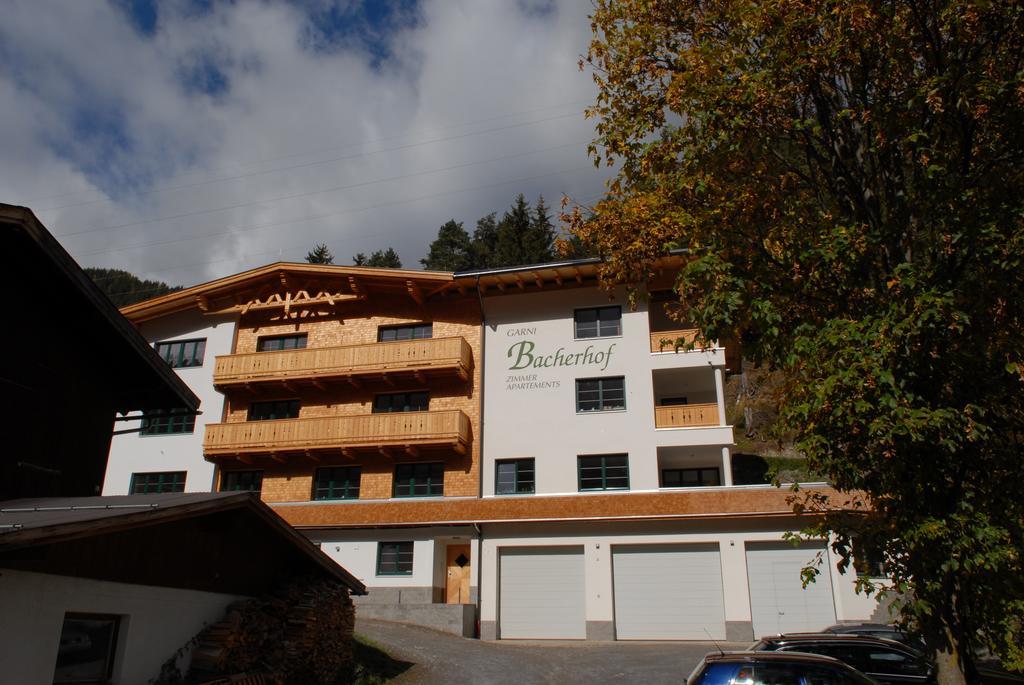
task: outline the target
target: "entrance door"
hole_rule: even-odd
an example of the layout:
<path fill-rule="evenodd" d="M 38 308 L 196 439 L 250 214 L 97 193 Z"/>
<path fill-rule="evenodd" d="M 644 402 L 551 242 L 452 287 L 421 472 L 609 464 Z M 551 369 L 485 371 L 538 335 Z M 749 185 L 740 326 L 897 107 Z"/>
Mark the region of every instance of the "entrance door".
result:
<path fill-rule="evenodd" d="M 470 546 L 466 544 L 449 544 L 447 548 L 447 555 L 446 604 L 470 604 Z"/>

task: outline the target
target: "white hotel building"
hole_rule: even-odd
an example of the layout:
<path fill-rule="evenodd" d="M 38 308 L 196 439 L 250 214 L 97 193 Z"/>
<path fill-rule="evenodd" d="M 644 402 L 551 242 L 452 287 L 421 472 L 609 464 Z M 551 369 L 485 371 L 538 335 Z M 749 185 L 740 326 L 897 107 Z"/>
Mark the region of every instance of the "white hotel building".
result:
<path fill-rule="evenodd" d="M 734 432 L 727 422 L 723 390 L 727 359 L 724 347 L 678 352 L 671 341 L 693 335 L 663 312 L 670 293 L 657 293 L 634 310 L 627 306 L 624 289 L 613 294 L 578 282 L 595 270 L 595 259 L 552 265 L 456 274 L 456 282 L 480 281 L 484 314 L 483 498 L 530 506 L 538 512 L 529 520 L 482 523 L 480 621 L 481 638 L 751 640 L 762 634 L 820 629 L 836 622 L 870 619 L 876 602 L 854 593 L 854 578 L 840 576 L 825 544 L 793 547 L 782 535 L 800 527 L 780 491 L 768 486 L 734 486 L 730 458 Z M 820 551 L 826 556 L 818 581 L 803 590 L 798 572 Z M 545 272 L 554 269 L 563 275 L 549 286 Z"/>
<path fill-rule="evenodd" d="M 463 605 L 453 632 L 471 633 L 474 615 L 482 639 L 752 640 L 763 634 L 821 629 L 833 623 L 866 621 L 876 613 L 876 601 L 854 593 L 855 577 L 840 575 L 826 543 L 792 547 L 783 536 L 805 525 L 792 512 L 786 489 L 733 483 L 733 430 L 727 421 L 723 388 L 730 363 L 724 348 L 677 350 L 672 341 L 693 334 L 663 312 L 670 293 L 655 291 L 633 310 L 621 290 L 611 295 L 597 285 L 598 260 L 575 261 L 462 273 L 407 289 L 417 302 L 406 318 L 429 323 L 430 312 L 469 311 L 483 326 L 460 329 L 471 349 L 470 376 L 459 401 L 474 423 L 467 440 L 473 457 L 462 472 L 445 465 L 445 490 L 411 498 L 367 478 L 398 478 L 400 457 L 391 446 L 372 456 L 384 465 L 370 468 L 367 453 L 343 447 L 236 457 L 245 464 L 211 453 L 210 430 L 204 447 L 202 424 L 219 422 L 229 411 L 214 382 L 213 355 L 240 356 L 238 315 L 222 317 L 196 306 L 163 314 L 150 305 L 141 331 L 156 344 L 205 339 L 207 363 L 199 368 L 175 368 L 204 402 L 193 433 L 118 437 L 113 440 L 104 495 L 126 492 L 134 472 L 183 472 L 187 491 L 224 487 L 229 468 L 262 468 L 262 498 L 368 586 L 371 603 L 385 598 L 397 606 L 369 613 L 444 627 L 434 614 Z M 311 470 L 335 465 L 341 455 L 365 466 L 355 499 L 322 500 L 308 484 Z M 803 590 L 798 572 L 820 552 L 824 559 L 817 582 Z M 240 275 L 184 291 L 198 303 L 216 294 L 216 283 L 245 279 Z M 374 269 L 346 277 L 355 298 Z M 663 263 L 664 286 L 669 287 L 680 258 L 670 257 Z M 382 552 L 404 554 L 389 572 L 381 572 Z M 478 483 L 449 489 L 450 478 L 471 475 Z M 265 276 L 312 267 L 276 264 Z M 351 306 L 374 308 L 383 300 L 372 295 Z M 340 277 L 345 269 L 326 266 L 319 278 Z M 453 593 L 453 572 L 470 589 Z M 356 317 L 340 318 L 359 330 Z M 381 271 L 382 283 L 399 277 Z M 287 380 L 286 392 L 300 392 Z"/>

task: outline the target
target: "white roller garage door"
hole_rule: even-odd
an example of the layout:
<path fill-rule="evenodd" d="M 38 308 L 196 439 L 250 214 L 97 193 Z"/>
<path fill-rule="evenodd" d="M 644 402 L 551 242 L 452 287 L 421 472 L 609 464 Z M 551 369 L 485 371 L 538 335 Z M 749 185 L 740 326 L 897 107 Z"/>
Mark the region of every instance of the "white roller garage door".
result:
<path fill-rule="evenodd" d="M 722 576 L 718 544 L 690 544 L 686 545 L 629 545 L 613 547 L 613 568 L 616 639 L 725 639 L 725 623 Z"/>
<path fill-rule="evenodd" d="M 500 552 L 499 605 L 499 637 L 505 639 L 582 639 L 586 638 L 585 615 L 584 560 L 582 546 L 562 547 L 503 548 Z"/>
<path fill-rule="evenodd" d="M 787 543 L 748 543 L 746 549 L 747 565 L 754 637 L 792 632 L 818 631 L 836 622 L 829 563 L 823 563 L 816 581 L 803 589 L 800 574 L 801 569 L 813 561 L 817 552 L 825 550 L 823 544 L 810 544 L 795 548 Z"/>

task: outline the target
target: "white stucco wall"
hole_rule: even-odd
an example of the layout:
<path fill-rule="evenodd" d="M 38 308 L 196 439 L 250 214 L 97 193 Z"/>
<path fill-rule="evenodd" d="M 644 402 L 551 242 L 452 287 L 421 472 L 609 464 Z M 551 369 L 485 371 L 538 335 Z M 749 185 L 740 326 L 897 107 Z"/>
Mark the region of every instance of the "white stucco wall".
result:
<path fill-rule="evenodd" d="M 210 492 L 213 486 L 215 466 L 203 458 L 202 443 L 206 424 L 221 422 L 223 412 L 223 395 L 213 388 L 213 374 L 216 355 L 230 354 L 233 348 L 235 329 L 235 317 L 208 317 L 195 309 L 141 324 L 140 331 L 151 344 L 166 341 L 206 338 L 203 366 L 180 368 L 174 370 L 200 399 L 202 415 L 197 416 L 193 433 L 145 436 L 135 432 L 112 437 L 102 495 L 128 494 L 132 474 L 144 472 L 186 471 L 185 492 Z M 138 428 L 140 421 L 116 422 L 115 430 Z"/>
<path fill-rule="evenodd" d="M 721 465 L 721 448 L 733 444 L 731 426 L 655 430 L 655 372 L 659 373 L 659 394 L 691 394 L 690 402 L 721 402 L 720 381 L 715 377 L 724 365 L 724 350 L 650 353 L 650 326 L 646 304 L 631 312 L 622 292 L 614 302 L 609 302 L 607 293 L 596 288 L 486 297 L 483 489 L 483 496 L 494 496 L 495 459 L 535 457 L 537 495 L 577 493 L 577 455 L 628 453 L 631 491 L 648 491 L 659 489 L 657 446 L 715 446 Z M 575 379 L 611 376 L 625 377 L 626 410 L 576 413 Z M 574 336 L 574 309 L 622 304 L 622 336 L 575 340 Z M 544 367 L 513 368 L 529 360 L 522 349 L 552 364 Z M 552 355 L 560 352 L 558 364 Z"/>
<path fill-rule="evenodd" d="M 482 567 L 480 621 L 497 621 L 498 583 L 498 556 L 502 547 L 583 545 L 585 560 L 586 621 L 614 621 L 614 600 L 611 549 L 616 545 L 680 543 L 713 543 L 718 545 L 721 559 L 725 621 L 751 621 L 746 554 L 746 543 L 782 540 L 786 531 L 798 529 L 782 527 L 774 520 L 747 519 L 735 522 L 698 520 L 669 522 L 647 521 L 612 523 L 598 522 L 511 524 L 489 524 L 485 526 L 481 554 Z M 854 594 L 854 574 L 839 575 L 835 567 L 836 560 L 829 552 L 830 581 L 824 572 L 819 582 L 832 582 L 837 621 L 861 621 L 869 619 L 876 601 Z M 809 553 L 807 561 L 812 561 L 814 555 Z"/>
<path fill-rule="evenodd" d="M 52 683 L 65 612 L 113 614 L 121 617 L 112 684 L 117 685 L 134 685 L 147 682 L 158 675 L 162 664 L 206 625 L 220 620 L 227 606 L 243 597 L 232 595 L 91 580 L 87 579 L 0 569 L 0 656 L 0 681 L 22 685 L 46 685 Z"/>
<path fill-rule="evenodd" d="M 329 556 L 355 576 L 368 587 L 443 587 L 445 580 L 446 546 L 450 543 L 472 544 L 476 532 L 470 527 L 409 527 L 393 529 L 344 529 L 332 531 L 313 531 L 306 533 Z M 411 575 L 376 575 L 378 542 L 413 541 L 413 571 Z M 470 563 L 477 563 L 474 556 Z M 475 585 L 475 573 L 471 584 Z"/>

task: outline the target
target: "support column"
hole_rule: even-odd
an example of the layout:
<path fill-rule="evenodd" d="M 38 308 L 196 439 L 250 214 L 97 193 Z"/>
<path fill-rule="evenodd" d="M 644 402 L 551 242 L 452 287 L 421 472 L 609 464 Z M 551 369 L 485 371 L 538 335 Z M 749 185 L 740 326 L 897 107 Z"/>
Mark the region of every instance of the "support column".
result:
<path fill-rule="evenodd" d="M 714 373 L 716 394 L 719 416 L 719 425 L 726 425 L 726 418 L 724 392 L 724 386 L 723 373 L 721 368 L 715 368 Z"/>
<path fill-rule="evenodd" d="M 722 463 L 723 485 L 728 486 L 734 486 L 731 464 L 731 455 L 729 447 L 722 447 Z"/>

